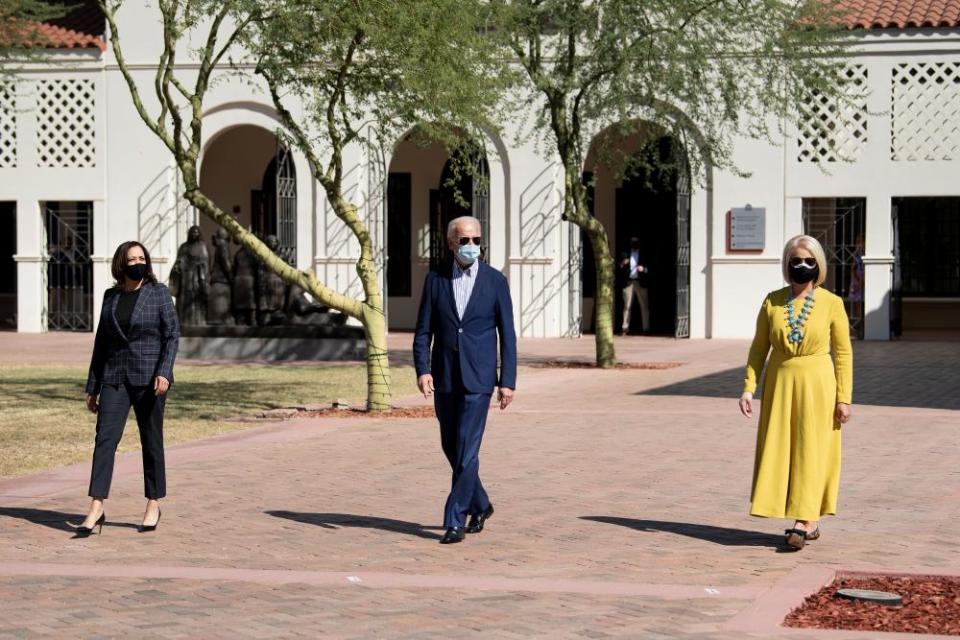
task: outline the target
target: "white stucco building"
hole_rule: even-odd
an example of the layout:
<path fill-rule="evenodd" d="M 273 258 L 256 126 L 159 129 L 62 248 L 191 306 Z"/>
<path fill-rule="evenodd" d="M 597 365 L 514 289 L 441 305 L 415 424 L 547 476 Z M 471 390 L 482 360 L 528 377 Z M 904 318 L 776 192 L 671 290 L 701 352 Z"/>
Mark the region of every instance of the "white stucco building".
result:
<path fill-rule="evenodd" d="M 831 122 L 832 139 L 816 135 L 810 127 L 791 128 L 780 145 L 745 139 L 735 142 L 735 163 L 751 177 L 716 171 L 684 188 L 654 194 L 637 183 L 621 184 L 589 158 L 584 173 L 595 173 L 594 214 L 604 222 L 617 253 L 632 234 L 641 237 L 651 270 L 652 330 L 656 334 L 722 338 L 751 336 L 762 295 L 782 285 L 779 256 L 785 239 L 804 231 L 820 237 L 828 251 L 832 271 L 826 286 L 848 298 L 853 322 L 864 338 L 885 340 L 902 329 L 904 336 L 925 336 L 960 330 L 960 17 L 935 3 L 853 2 L 851 25 L 858 43 L 847 72 L 868 90 L 861 103 L 839 110 L 830 104 L 811 103 L 808 116 Z M 87 6 L 71 16 L 66 28 L 49 29 L 61 46 L 0 84 L 0 324 L 24 332 L 93 329 L 103 290 L 111 284 L 109 259 L 118 243 L 136 237 L 149 248 L 163 280 L 196 214 L 179 199 L 179 182 L 168 152 L 139 119 L 105 38 L 102 20 Z M 562 184 L 558 166 L 509 130 L 490 131 L 485 142 L 489 189 L 473 194 L 471 208 L 458 206 L 443 185 L 447 154 L 440 145 L 426 148 L 401 140 L 384 155 L 354 148 L 348 162 L 351 197 L 359 202 L 381 248 L 390 330 L 412 329 L 422 282 L 430 263 L 431 239 L 446 218 L 469 210 L 485 220 L 488 262 L 509 276 L 519 334 L 534 337 L 575 335 L 592 324 L 591 278 L 577 269 L 578 237 L 559 217 Z M 301 155 L 280 149 L 274 132 L 280 126 L 268 98 L 241 81 L 224 81 L 213 87 L 207 99 L 200 187 L 222 207 L 259 231 L 276 233 L 295 250 L 297 267 L 315 270 L 321 280 L 342 291 L 358 289 L 354 269 L 356 244 L 332 213 Z M 135 2 L 120 13 L 126 60 L 148 88 L 158 52 L 156 9 Z M 736 251 L 729 243 L 729 212 L 747 209 L 764 211 L 760 251 Z M 927 7 L 907 14 L 887 10 L 901 4 Z M 199 220 L 206 239 L 213 232 L 212 222 Z M 862 277 L 862 300 L 853 281 Z"/>

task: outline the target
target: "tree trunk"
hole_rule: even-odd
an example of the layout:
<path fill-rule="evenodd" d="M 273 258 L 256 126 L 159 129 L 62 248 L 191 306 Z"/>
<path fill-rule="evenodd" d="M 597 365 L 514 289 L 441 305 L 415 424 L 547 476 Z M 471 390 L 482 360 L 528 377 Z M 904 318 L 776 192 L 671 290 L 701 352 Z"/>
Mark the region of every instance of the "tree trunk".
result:
<path fill-rule="evenodd" d="M 385 315 L 381 310 L 365 305 L 363 322 L 367 346 L 366 366 L 367 378 L 367 410 L 372 411 L 386 411 L 391 409 L 390 372 L 386 339 L 386 328 Z"/>
<path fill-rule="evenodd" d="M 601 222 L 590 214 L 586 198 L 586 191 L 577 172 L 580 163 L 569 160 L 569 150 L 567 156 L 565 178 L 566 201 L 565 206 L 565 217 L 569 222 L 577 225 L 586 235 L 594 252 L 596 274 L 595 311 L 595 346 L 597 367 L 610 368 L 617 364 L 614 343 L 614 306 L 615 284 L 614 261 L 610 251 L 606 232 Z M 568 145 L 560 149 L 569 149 Z"/>
<path fill-rule="evenodd" d="M 371 411 L 384 411 L 391 409 L 390 375 L 386 337 L 386 321 L 376 271 L 369 257 L 372 253 L 368 239 L 365 246 L 362 241 L 362 256 L 358 264 L 358 271 L 367 297 L 364 303 L 324 287 L 315 279 L 288 265 L 243 227 L 220 209 L 198 189 L 189 189 L 185 194 L 186 199 L 203 213 L 228 230 L 233 238 L 248 248 L 270 269 L 282 277 L 286 282 L 300 286 L 320 302 L 357 319 L 362 323 L 367 344 L 366 370 L 367 374 L 367 408 Z M 350 216 L 357 216 L 352 207 L 349 212 Z"/>
<path fill-rule="evenodd" d="M 372 239 L 355 206 L 343 198 L 339 192 L 339 185 L 327 191 L 328 199 L 340 219 L 349 227 L 360 244 L 360 256 L 355 267 L 364 292 L 362 311 L 358 317 L 364 328 L 367 344 L 367 386 L 368 390 L 367 407 L 369 411 L 386 411 L 391 409 L 390 376 L 386 338 L 385 308 L 373 252 Z"/>
<path fill-rule="evenodd" d="M 596 274 L 595 311 L 595 326 L 596 362 L 600 368 L 612 368 L 616 362 L 614 343 L 614 302 L 616 293 L 613 255 L 611 255 L 604 227 L 597 221 L 591 218 L 592 224 L 585 225 L 584 229 L 594 251 Z"/>

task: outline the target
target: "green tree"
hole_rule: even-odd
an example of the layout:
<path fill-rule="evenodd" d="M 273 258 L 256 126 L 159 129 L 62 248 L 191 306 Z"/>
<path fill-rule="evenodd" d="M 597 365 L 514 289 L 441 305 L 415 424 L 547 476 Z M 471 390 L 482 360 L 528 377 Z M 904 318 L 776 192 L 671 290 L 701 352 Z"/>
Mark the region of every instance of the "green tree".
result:
<path fill-rule="evenodd" d="M 589 0 L 493 0 L 493 32 L 523 72 L 524 83 L 515 106 L 538 113 L 532 129 L 546 134 L 564 170 L 563 219 L 580 227 L 592 247 L 597 275 L 596 308 L 596 364 L 608 368 L 616 363 L 613 339 L 614 263 L 606 230 L 589 212 L 583 173 L 592 135 L 614 124 L 615 136 L 650 130 L 668 132 L 687 150 L 669 161 L 688 164 L 694 175 L 703 177 L 705 166 L 735 170 L 729 147 L 735 136 L 765 137 L 773 142 L 783 124 L 796 118 L 811 95 L 833 101 L 847 98 L 841 69 L 848 48 L 837 26 L 837 10 L 829 0 Z M 653 156 L 621 157 L 607 144 L 602 155 L 621 175 L 662 161 Z"/>
<path fill-rule="evenodd" d="M 474 38 L 473 17 L 464 10 L 471 3 L 452 0 L 413 3 L 325 1 L 158 0 L 163 48 L 151 85 L 158 107 L 151 113 L 124 57 L 117 13 L 124 1 L 97 0 L 107 18 L 112 48 L 140 118 L 171 152 L 182 177 L 185 200 L 229 232 L 231 236 L 287 282 L 301 287 L 322 303 L 362 322 L 367 340 L 368 409 L 390 409 L 390 377 L 385 337 L 384 302 L 377 279 L 372 237 L 355 204 L 344 195 L 344 151 L 348 145 L 377 142 L 396 128 L 422 121 L 440 137 L 451 131 L 449 114 L 463 115 L 465 124 L 482 122 L 472 116 L 481 111 L 467 99 L 485 85 L 472 58 L 449 37 L 451 26 Z M 243 74 L 252 85 L 263 79 L 286 128 L 279 133 L 305 154 L 336 215 L 345 223 L 361 246 L 356 268 L 365 293 L 362 299 L 352 298 L 320 282 L 313 272 L 294 269 L 205 195 L 199 186 L 198 161 L 203 138 L 204 100 L 216 75 Z M 197 65 L 177 66 L 184 49 Z M 187 49 L 195 41 L 202 44 L 195 50 Z M 475 87 L 468 86 L 471 77 L 478 80 Z M 292 108 L 287 101 L 301 100 Z"/>
<path fill-rule="evenodd" d="M 271 19 L 258 22 L 243 41 L 256 58 L 256 74 L 264 80 L 290 140 L 308 158 L 313 172 L 336 216 L 351 230 L 361 246 L 357 269 L 365 299 L 355 301 L 346 311 L 363 322 L 367 335 L 370 384 L 387 380 L 384 301 L 379 287 L 370 230 L 344 189 L 344 153 L 351 144 L 388 154 L 395 141 L 413 126 L 420 141 L 439 141 L 449 148 L 465 170 L 471 169 L 464 149 L 471 148 L 488 124 L 488 105 L 495 103 L 498 80 L 493 51 L 480 33 L 479 3 L 471 0 L 419 0 L 411 2 L 363 2 L 355 0 L 287 0 L 269 3 Z M 302 105 L 302 116 L 295 116 L 290 104 Z M 371 397 L 381 392 L 371 387 Z"/>

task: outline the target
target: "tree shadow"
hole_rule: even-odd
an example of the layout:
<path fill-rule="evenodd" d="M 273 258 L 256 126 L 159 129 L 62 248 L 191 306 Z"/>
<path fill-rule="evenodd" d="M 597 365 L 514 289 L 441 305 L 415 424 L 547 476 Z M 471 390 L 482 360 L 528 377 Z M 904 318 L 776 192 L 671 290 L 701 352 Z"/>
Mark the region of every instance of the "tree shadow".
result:
<path fill-rule="evenodd" d="M 637 519 L 609 516 L 581 516 L 581 519 L 598 522 L 617 525 L 644 532 L 665 532 L 698 539 L 725 546 L 758 547 L 768 547 L 782 550 L 784 543 L 783 536 L 768 533 L 689 523 Z"/>
<path fill-rule="evenodd" d="M 336 529 L 344 527 L 375 529 L 433 540 L 439 540 L 442 536 L 431 531 L 443 530 L 443 527 L 433 527 L 411 522 L 379 517 L 336 513 L 313 513 L 295 512 L 280 510 L 271 510 L 264 512 L 269 515 L 329 529 Z"/>
<path fill-rule="evenodd" d="M 30 508 L 0 507 L 0 517 L 16 518 L 57 530 L 72 533 L 84 520 L 85 514 Z M 106 521 L 104 526 L 122 528 L 137 528 L 136 524 Z"/>

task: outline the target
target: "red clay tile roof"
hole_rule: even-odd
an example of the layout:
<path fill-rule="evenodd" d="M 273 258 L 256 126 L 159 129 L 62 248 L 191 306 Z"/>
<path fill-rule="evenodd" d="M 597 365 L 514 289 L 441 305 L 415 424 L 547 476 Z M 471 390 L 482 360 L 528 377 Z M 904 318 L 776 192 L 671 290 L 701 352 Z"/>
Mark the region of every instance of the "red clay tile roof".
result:
<path fill-rule="evenodd" d="M 105 18 L 94 0 L 82 0 L 78 2 L 64 2 L 71 9 L 63 16 L 43 23 L 29 22 L 24 24 L 22 28 L 23 35 L 18 37 L 9 26 L 3 35 L 7 39 L 24 39 L 30 46 L 52 48 L 97 48 L 103 51 L 107 48 L 104 37 L 105 29 Z"/>
<path fill-rule="evenodd" d="M 844 17 L 844 22 L 849 29 L 893 29 L 916 28 L 953 28 L 960 27 L 960 0 L 840 0 L 836 5 Z"/>
<path fill-rule="evenodd" d="M 36 45 L 50 48 L 97 48 L 102 51 L 106 51 L 106 43 L 102 37 L 81 32 L 47 23 L 36 26 Z"/>

